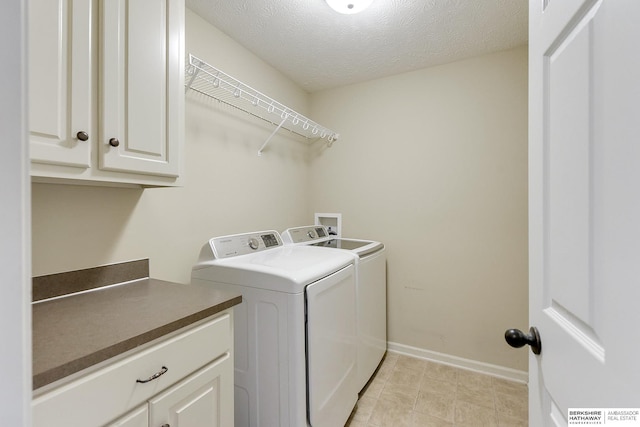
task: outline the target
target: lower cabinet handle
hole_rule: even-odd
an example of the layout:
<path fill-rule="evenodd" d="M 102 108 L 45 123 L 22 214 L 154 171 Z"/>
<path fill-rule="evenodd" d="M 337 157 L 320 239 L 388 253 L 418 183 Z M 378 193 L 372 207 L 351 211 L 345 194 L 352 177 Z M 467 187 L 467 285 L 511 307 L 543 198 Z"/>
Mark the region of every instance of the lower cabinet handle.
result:
<path fill-rule="evenodd" d="M 137 379 L 136 382 L 139 383 L 147 383 L 156 379 L 164 374 L 168 371 L 168 368 L 164 366 L 163 366 L 160 371 L 157 372 L 147 379 L 143 380 Z"/>
<path fill-rule="evenodd" d="M 170 425 L 168 424 L 164 424 L 160 427 L 170 427 Z"/>

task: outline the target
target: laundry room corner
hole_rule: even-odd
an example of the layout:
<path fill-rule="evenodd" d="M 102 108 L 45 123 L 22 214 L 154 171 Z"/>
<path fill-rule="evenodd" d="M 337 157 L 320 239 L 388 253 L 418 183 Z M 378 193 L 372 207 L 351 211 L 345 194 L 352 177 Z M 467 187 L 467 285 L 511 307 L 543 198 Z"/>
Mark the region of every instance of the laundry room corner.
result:
<path fill-rule="evenodd" d="M 341 130 L 341 140 L 329 150 L 316 146 L 311 167 L 311 194 L 310 212 L 342 212 L 343 235 L 382 241 L 388 249 L 388 332 L 390 348 L 424 357 L 445 358 L 450 356 L 480 370 L 487 365 L 510 372 L 527 372 L 527 358 L 525 352 L 514 352 L 505 344 L 501 333 L 513 324 L 528 325 L 527 176 L 527 46 L 520 47 L 461 61 L 312 94 L 312 114 Z"/>

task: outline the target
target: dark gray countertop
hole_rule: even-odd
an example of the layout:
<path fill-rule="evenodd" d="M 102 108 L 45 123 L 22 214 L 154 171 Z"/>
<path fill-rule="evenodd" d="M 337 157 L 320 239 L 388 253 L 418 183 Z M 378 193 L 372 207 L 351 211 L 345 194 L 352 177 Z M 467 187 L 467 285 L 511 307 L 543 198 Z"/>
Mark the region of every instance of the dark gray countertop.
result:
<path fill-rule="evenodd" d="M 32 312 L 33 336 L 33 386 L 34 390 L 125 352 L 238 304 L 243 300 L 240 295 L 195 285 L 184 285 L 148 278 L 142 278 L 130 282 L 34 303 Z"/>

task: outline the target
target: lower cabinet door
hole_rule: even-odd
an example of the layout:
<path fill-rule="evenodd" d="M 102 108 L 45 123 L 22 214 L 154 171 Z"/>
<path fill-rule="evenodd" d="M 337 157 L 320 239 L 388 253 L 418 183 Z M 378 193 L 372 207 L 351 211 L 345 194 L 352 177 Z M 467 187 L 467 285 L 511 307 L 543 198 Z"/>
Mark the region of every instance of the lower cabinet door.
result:
<path fill-rule="evenodd" d="M 105 427 L 149 427 L 148 420 L 148 406 L 145 402 L 145 404 L 131 411 L 114 422 L 110 423 Z"/>
<path fill-rule="evenodd" d="M 230 353 L 226 353 L 216 360 L 149 401 L 149 426 L 158 427 L 166 425 L 173 427 L 194 427 L 213 426 L 232 427 L 234 422 L 233 417 L 233 365 Z"/>

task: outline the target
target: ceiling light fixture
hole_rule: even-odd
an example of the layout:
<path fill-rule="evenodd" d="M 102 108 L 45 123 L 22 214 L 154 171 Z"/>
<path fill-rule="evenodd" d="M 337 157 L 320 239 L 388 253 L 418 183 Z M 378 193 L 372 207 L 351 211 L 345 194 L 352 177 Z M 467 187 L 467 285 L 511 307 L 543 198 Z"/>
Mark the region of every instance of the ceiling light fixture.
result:
<path fill-rule="evenodd" d="M 358 13 L 364 10 L 371 5 L 373 0 L 326 0 L 327 4 L 333 9 L 338 12 L 344 14 L 353 14 Z"/>

